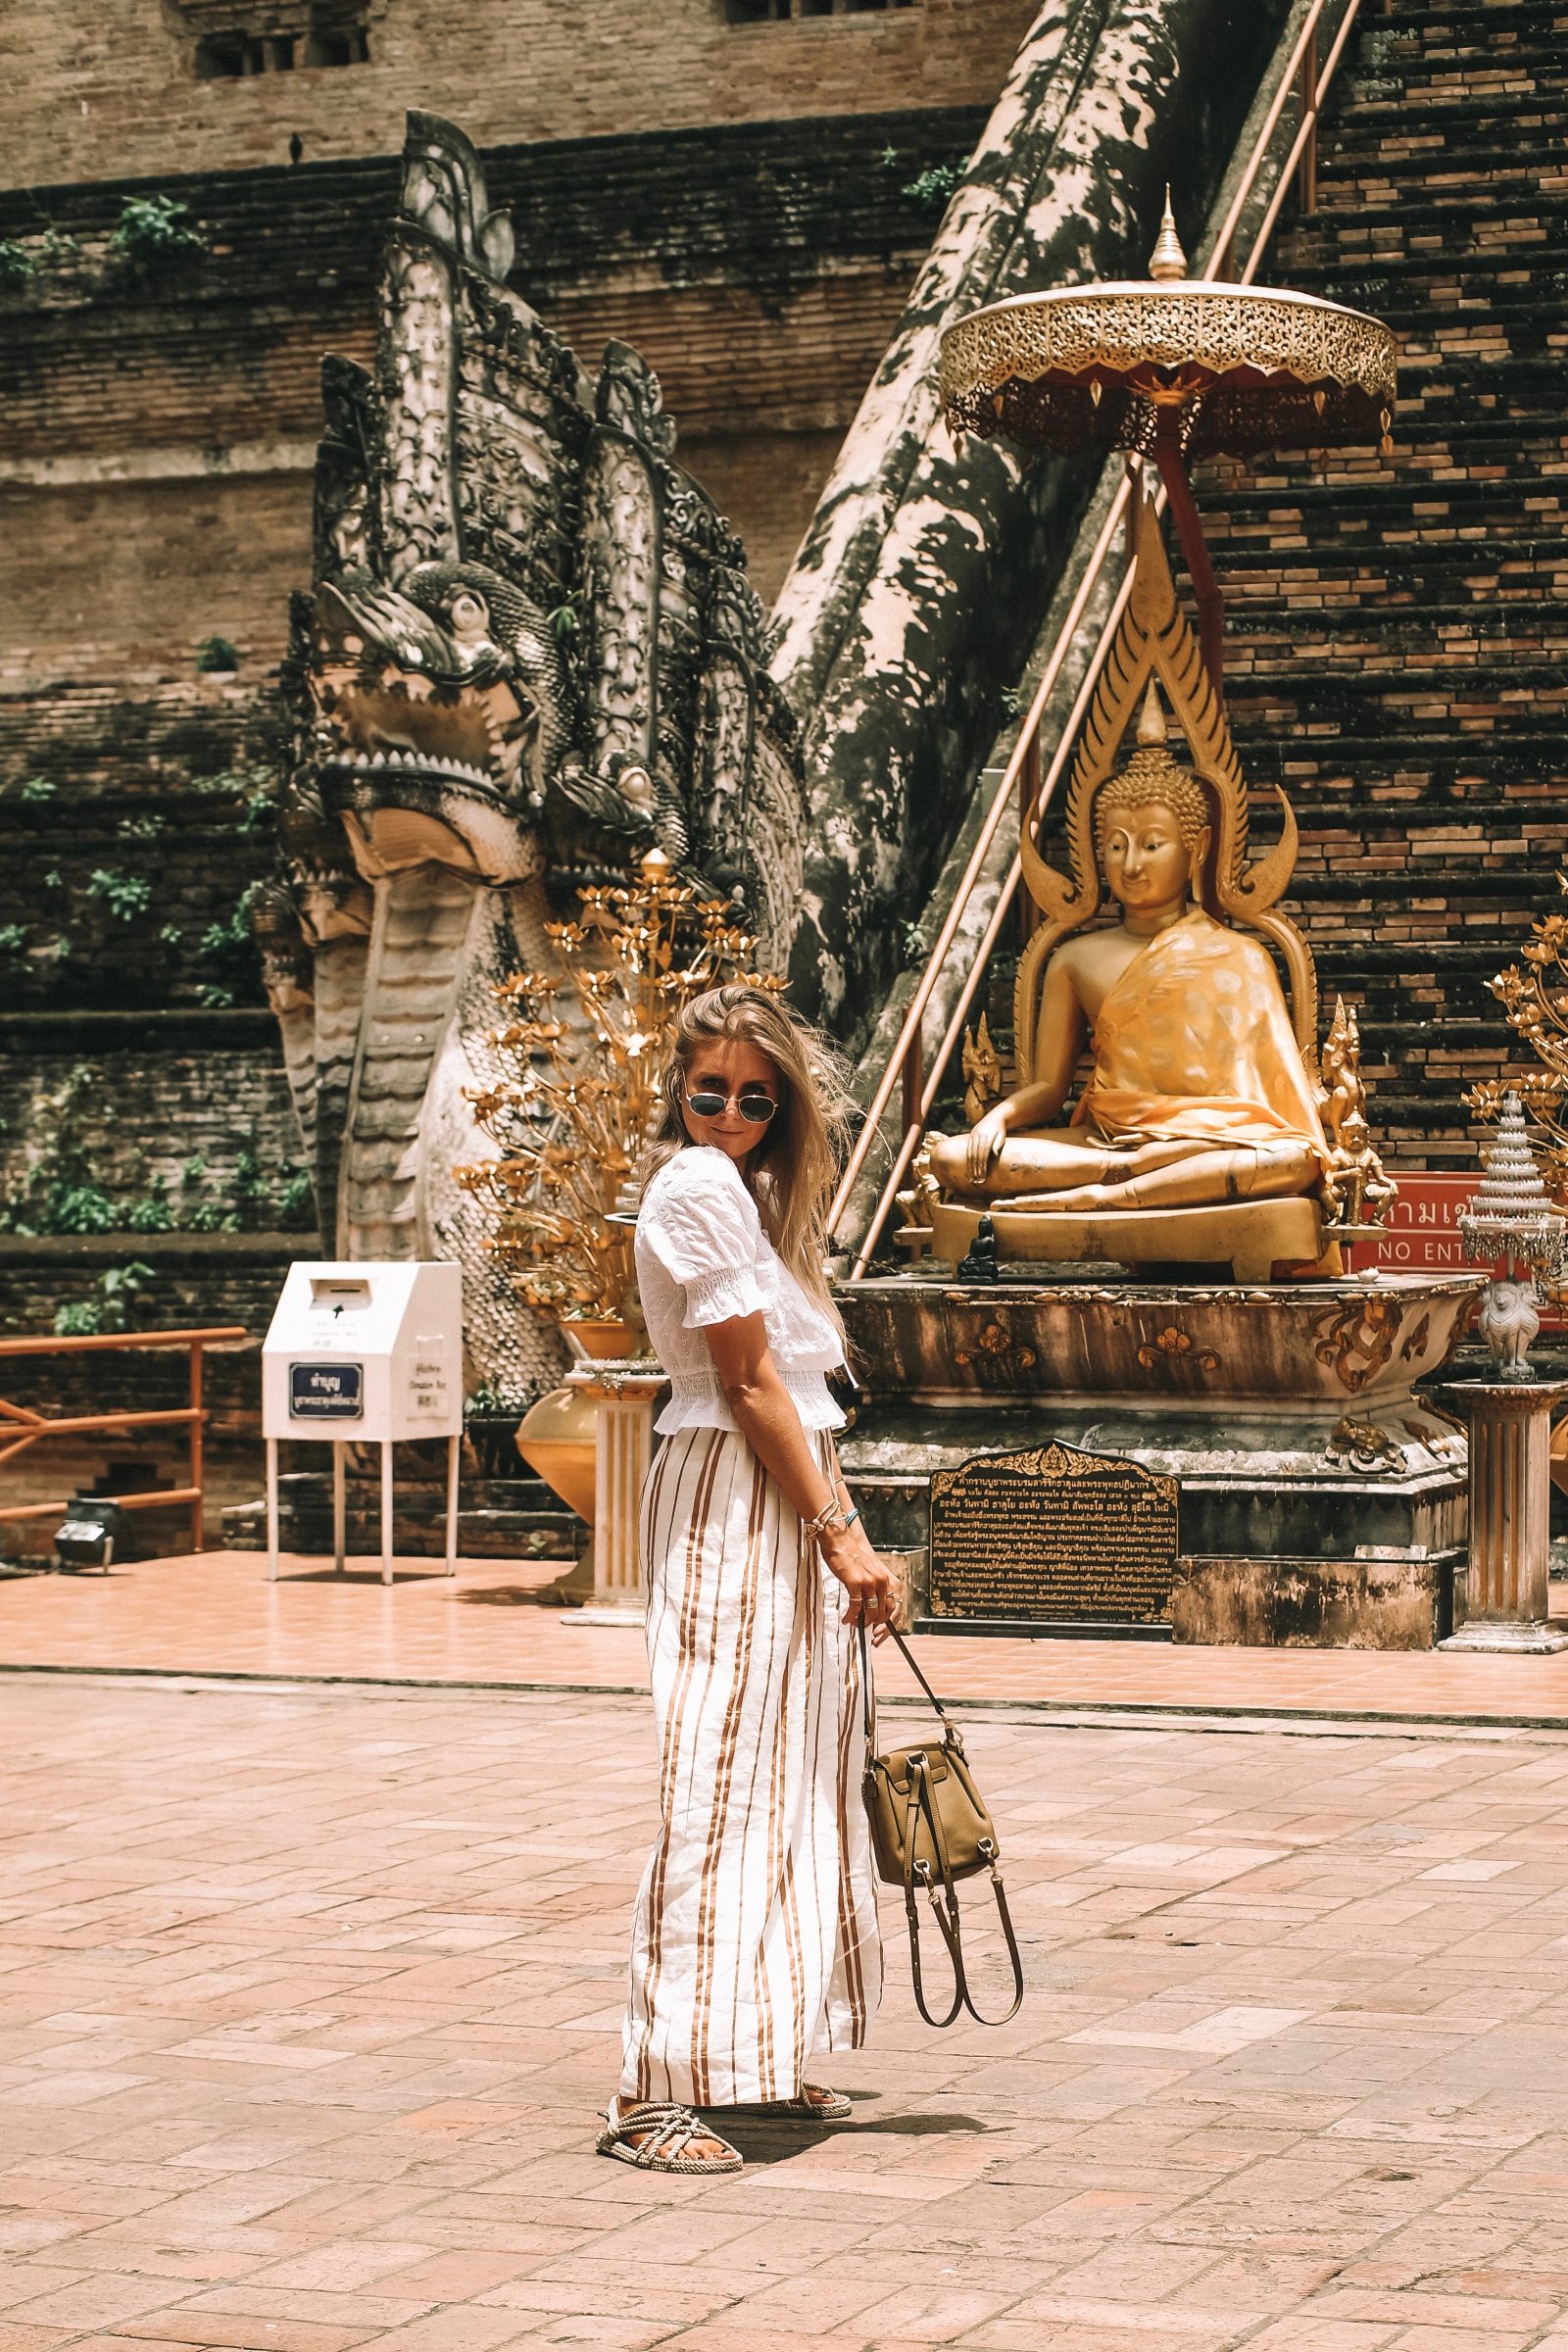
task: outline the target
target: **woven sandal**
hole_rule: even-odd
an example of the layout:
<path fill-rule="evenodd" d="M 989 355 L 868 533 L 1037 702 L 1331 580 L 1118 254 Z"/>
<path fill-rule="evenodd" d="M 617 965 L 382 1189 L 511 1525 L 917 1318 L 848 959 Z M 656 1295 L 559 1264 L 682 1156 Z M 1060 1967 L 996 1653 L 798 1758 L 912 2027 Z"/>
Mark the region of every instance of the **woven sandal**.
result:
<path fill-rule="evenodd" d="M 651 2172 L 676 2176 L 711 2176 L 741 2172 L 744 2159 L 725 2139 L 703 2124 L 691 2109 L 674 2102 L 649 2102 L 623 2107 L 618 2093 L 605 2112 L 606 2131 L 596 2139 L 596 2152 Z M 715 2140 L 724 2153 L 716 2157 L 688 2154 L 694 2141 Z"/>
<path fill-rule="evenodd" d="M 727 2111 L 755 2119 L 803 2121 L 817 2123 L 838 2123 L 850 2120 L 853 2114 L 852 2104 L 848 2096 L 814 2085 L 803 2084 L 801 2094 L 794 2098 L 738 2106 Z"/>

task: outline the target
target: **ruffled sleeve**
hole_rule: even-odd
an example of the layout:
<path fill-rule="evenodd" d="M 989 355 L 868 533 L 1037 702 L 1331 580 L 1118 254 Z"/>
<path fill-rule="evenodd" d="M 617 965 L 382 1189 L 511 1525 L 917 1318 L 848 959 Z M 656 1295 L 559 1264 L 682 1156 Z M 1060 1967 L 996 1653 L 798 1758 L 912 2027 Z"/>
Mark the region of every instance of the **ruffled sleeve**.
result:
<path fill-rule="evenodd" d="M 765 1309 L 766 1301 L 757 1273 L 761 1225 L 756 1205 L 732 1162 L 711 1147 L 686 1148 L 661 1172 L 639 1217 L 639 1238 L 683 1293 L 683 1327 L 694 1330 Z"/>

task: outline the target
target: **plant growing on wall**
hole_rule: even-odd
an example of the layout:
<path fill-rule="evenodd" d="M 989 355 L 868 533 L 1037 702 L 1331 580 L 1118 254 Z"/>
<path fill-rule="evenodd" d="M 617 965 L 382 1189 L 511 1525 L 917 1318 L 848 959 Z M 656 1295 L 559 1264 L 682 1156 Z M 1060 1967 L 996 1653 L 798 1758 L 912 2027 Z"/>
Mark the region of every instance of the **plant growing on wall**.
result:
<path fill-rule="evenodd" d="M 258 885 L 253 882 L 241 891 L 228 914 L 207 925 L 198 944 L 198 955 L 212 966 L 214 976 L 202 982 L 197 989 L 198 1004 L 209 1010 L 234 1006 L 242 991 L 255 996 L 259 967 L 251 924 L 251 911 Z"/>
<path fill-rule="evenodd" d="M 232 642 L 221 635 L 212 634 L 203 638 L 196 647 L 195 664 L 198 674 L 229 673 L 237 670 L 240 659 L 238 650 Z"/>
<path fill-rule="evenodd" d="M 16 238 L 0 240 L 0 291 L 23 293 L 30 292 L 41 278 L 76 258 L 80 249 L 74 237 L 51 227 L 41 235 L 26 240 Z"/>
<path fill-rule="evenodd" d="M 18 239 L 0 240 L 0 290 L 19 291 L 28 288 L 41 273 L 41 258 L 34 248 Z"/>
<path fill-rule="evenodd" d="M 148 877 L 123 873 L 117 869 L 99 868 L 92 872 L 85 886 L 85 895 L 102 901 L 117 920 L 128 923 L 146 911 L 151 901 L 152 887 Z"/>
<path fill-rule="evenodd" d="M 944 212 L 962 176 L 964 168 L 959 162 L 929 167 L 901 188 L 901 194 L 927 215 L 938 215 Z"/>
<path fill-rule="evenodd" d="M 111 258 L 133 270 L 148 274 L 166 271 L 196 259 L 208 251 L 208 238 L 192 219 L 189 206 L 166 194 L 127 198 L 122 202 L 118 222 L 107 243 Z"/>
<path fill-rule="evenodd" d="M 57 1336 L 85 1336 L 122 1332 L 130 1328 L 147 1302 L 144 1295 L 156 1284 L 153 1269 L 138 1260 L 106 1269 L 100 1278 L 97 1297 L 62 1305 L 56 1312 L 52 1329 Z"/>
<path fill-rule="evenodd" d="M 651 852 L 630 887 L 581 890 L 579 919 L 546 927 L 562 960 L 561 972 L 520 971 L 494 991 L 512 1016 L 491 1041 L 510 1065 L 507 1075 L 487 1088 L 466 1090 L 478 1123 L 499 1149 L 497 1158 L 457 1168 L 458 1185 L 486 1204 L 496 1224 L 486 1248 L 514 1273 L 525 1300 L 564 1319 L 626 1319 L 633 1308 L 630 1226 L 610 1219 L 648 1140 L 669 1030 L 686 1003 L 728 978 L 774 989 L 782 983 L 752 971 L 758 942 L 734 921 L 734 908 L 673 880 L 667 858 Z"/>

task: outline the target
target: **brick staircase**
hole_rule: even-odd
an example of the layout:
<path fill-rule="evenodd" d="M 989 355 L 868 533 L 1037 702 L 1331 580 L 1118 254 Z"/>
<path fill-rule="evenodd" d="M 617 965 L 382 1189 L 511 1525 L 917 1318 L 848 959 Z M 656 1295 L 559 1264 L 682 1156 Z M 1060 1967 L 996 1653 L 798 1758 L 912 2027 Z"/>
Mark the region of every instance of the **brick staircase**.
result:
<path fill-rule="evenodd" d="M 1302 851 L 1294 896 L 1315 951 L 1327 1002 L 1340 990 L 1360 1008 L 1374 1114 L 1389 1157 L 1405 1165 L 1473 1166 L 1474 1129 L 1458 1098 L 1464 1087 L 1507 1064 L 1509 1037 L 1487 982 L 1516 953 L 1533 919 L 1560 903 L 1555 873 L 1568 852 L 1568 548 L 1563 537 L 1568 457 L 1563 375 L 1568 337 L 1568 8 L 1551 0 L 1396 0 L 1386 15 L 1367 9 L 1356 57 L 1338 86 L 1322 140 L 1317 211 L 1277 238 L 1265 276 L 1369 311 L 1396 328 L 1401 352 L 1393 458 L 1361 452 L 1206 471 L 1198 487 L 1228 610 L 1228 697 L 1245 768 L 1255 784 L 1285 783 L 1301 825 Z"/>

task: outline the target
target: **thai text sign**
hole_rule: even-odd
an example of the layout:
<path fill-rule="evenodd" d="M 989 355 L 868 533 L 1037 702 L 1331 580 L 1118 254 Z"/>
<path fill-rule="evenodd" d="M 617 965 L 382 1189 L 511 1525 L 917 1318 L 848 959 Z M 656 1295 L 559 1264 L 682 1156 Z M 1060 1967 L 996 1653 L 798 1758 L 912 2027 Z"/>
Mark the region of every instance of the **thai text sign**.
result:
<path fill-rule="evenodd" d="M 1054 1442 L 1042 1447 L 979 1457 L 931 1475 L 930 1609 L 933 1617 L 1033 1622 L 1158 1624 L 1166 1614 L 1178 1554 L 1178 1481 L 1152 1474 L 1133 1462 Z"/>
<path fill-rule="evenodd" d="M 290 1365 L 289 1409 L 292 1416 L 312 1419 L 359 1419 L 363 1411 L 363 1367 L 358 1363 L 294 1362 Z"/>
<path fill-rule="evenodd" d="M 1459 1211 L 1478 1189 L 1481 1175 L 1394 1168 L 1390 1170 L 1399 1190 L 1383 1233 L 1376 1239 L 1349 1244 L 1345 1250 L 1348 1271 L 1366 1271 L 1374 1267 L 1396 1273 L 1480 1271 L 1465 1254 L 1458 1223 Z M 1543 1327 L 1562 1328 L 1563 1310 L 1555 1304 L 1543 1304 Z M 1499 1259 L 1490 1270 L 1501 1275 L 1505 1270 Z"/>

